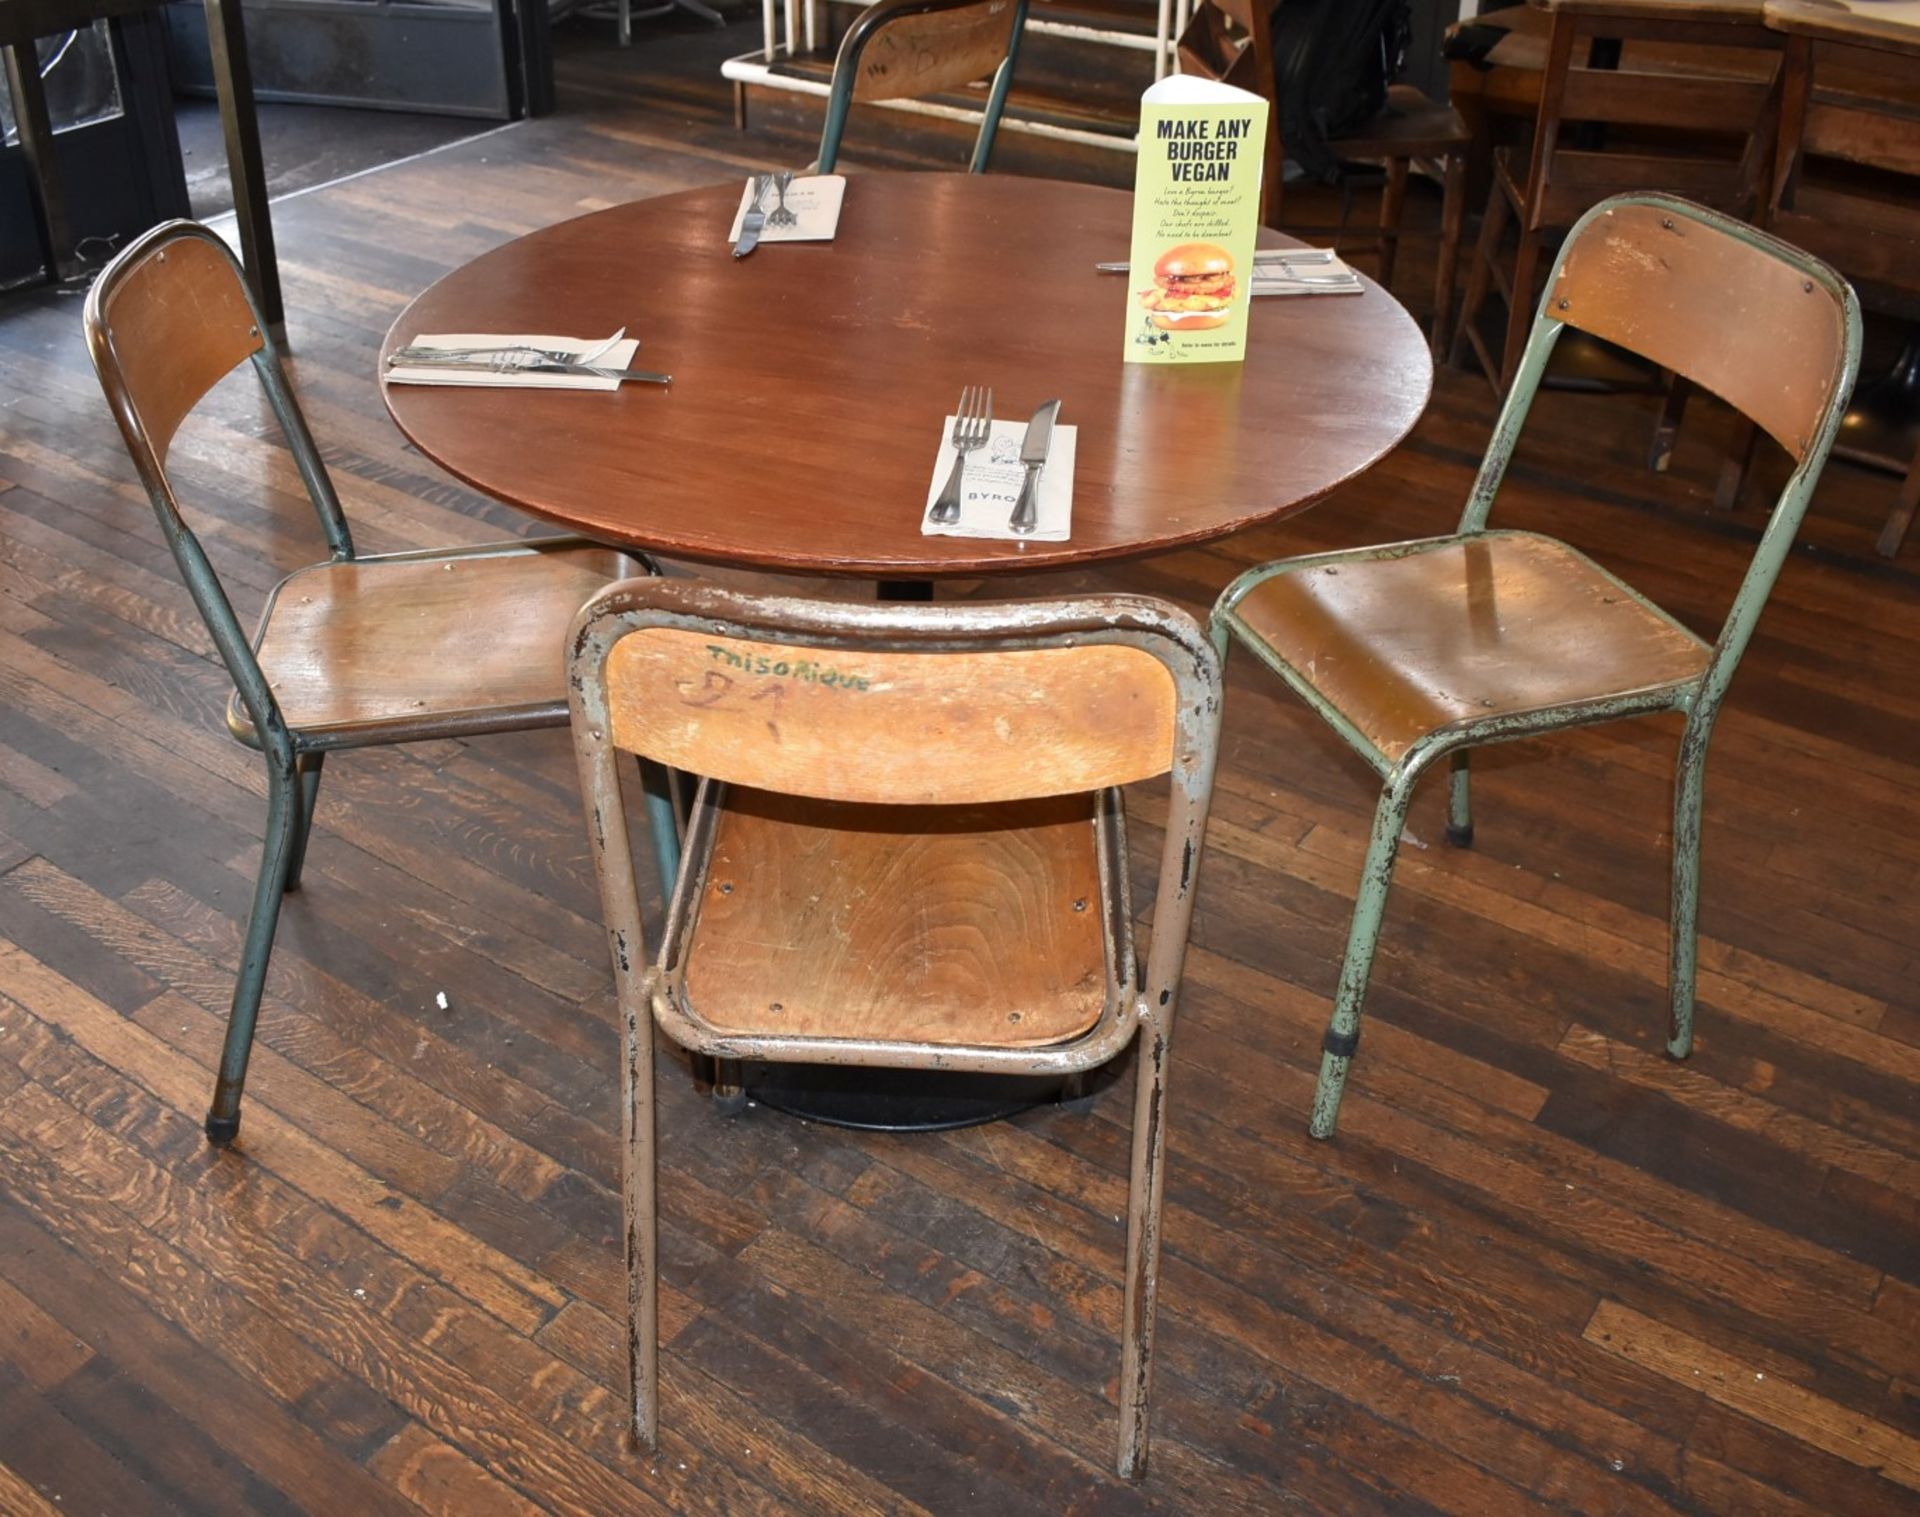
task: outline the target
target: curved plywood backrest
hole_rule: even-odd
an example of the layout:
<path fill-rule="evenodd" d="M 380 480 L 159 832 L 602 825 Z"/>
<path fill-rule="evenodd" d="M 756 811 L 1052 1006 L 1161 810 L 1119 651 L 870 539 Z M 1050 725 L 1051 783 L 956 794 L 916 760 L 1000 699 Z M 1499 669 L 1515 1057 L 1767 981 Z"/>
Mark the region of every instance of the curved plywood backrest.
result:
<path fill-rule="evenodd" d="M 1545 311 L 1553 318 L 1619 345 L 1691 380 L 1736 407 L 1782 444 L 1797 461 L 1808 451 L 1844 375 L 1847 347 L 1847 316 L 1837 276 L 1778 241 L 1744 228 L 1740 234 L 1706 223 L 1679 202 L 1639 201 L 1606 205 L 1588 218 L 1568 241 Z"/>
<path fill-rule="evenodd" d="M 264 345 L 241 275 L 229 251 L 204 230 L 178 223 L 157 230 L 129 248 L 102 273 L 86 308 L 89 339 L 104 387 L 117 411 L 131 412 L 160 465 L 179 425 L 213 386 Z"/>
<path fill-rule="evenodd" d="M 852 99 L 863 102 L 917 97 L 955 90 L 993 75 L 1006 57 L 1017 12 L 1013 0 L 980 0 L 976 3 L 927 8 L 916 0 L 895 13 L 883 4 L 868 12 L 849 32 L 842 49 L 855 53 Z"/>
<path fill-rule="evenodd" d="M 605 664 L 607 714 L 613 743 L 677 769 L 762 789 L 838 801 L 884 804 L 987 803 L 1089 790 L 1148 778 L 1169 770 L 1174 759 L 1179 694 L 1167 665 L 1141 646 L 1084 635 L 1030 647 L 944 647 L 920 651 L 861 646 L 859 640 L 771 640 L 656 625 L 629 630 L 612 643 Z"/>

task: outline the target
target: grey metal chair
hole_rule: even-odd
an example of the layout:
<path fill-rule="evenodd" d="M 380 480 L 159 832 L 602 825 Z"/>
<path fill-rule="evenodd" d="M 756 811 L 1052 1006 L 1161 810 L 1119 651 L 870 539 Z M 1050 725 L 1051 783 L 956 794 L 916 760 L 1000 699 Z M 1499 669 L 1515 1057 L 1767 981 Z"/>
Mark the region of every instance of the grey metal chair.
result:
<path fill-rule="evenodd" d="M 1107 1063 L 1138 1037 L 1117 1466 L 1130 1479 L 1144 1472 L 1162 1187 L 1167 1060 L 1217 752 L 1220 691 L 1216 655 L 1191 617 L 1142 597 L 970 606 L 847 605 L 745 595 L 687 582 L 645 579 L 610 587 L 583 610 L 571 638 L 575 737 L 625 1037 L 624 1177 L 633 1434 L 654 1448 L 658 1417 L 654 1024 L 700 1057 L 983 1073 L 1072 1075 Z M 657 956 L 645 944 L 617 759 L 632 752 L 702 779 Z M 1136 964 L 1120 786 L 1170 773 L 1171 791 L 1149 954 Z"/>
<path fill-rule="evenodd" d="M 98 376 L 179 568 L 235 686 L 227 721 L 234 736 L 266 757 L 268 802 L 266 839 L 232 1000 L 227 1036 L 205 1131 L 217 1145 L 235 1139 L 252 1038 L 283 894 L 298 888 L 325 756 L 336 749 L 565 725 L 564 632 L 580 605 L 610 581 L 649 569 L 631 556 L 574 537 L 358 557 L 337 496 L 283 372 L 280 356 L 234 258 L 216 234 L 194 222 L 174 221 L 154 229 L 123 251 L 98 277 L 85 304 L 85 331 Z M 250 360 L 315 509 L 331 556 L 286 578 L 269 595 L 253 639 L 247 638 L 203 547 L 183 516 L 166 466 L 169 448 L 183 420 L 229 371 Z M 671 813 L 661 795 L 662 834 L 671 838 Z"/>
<path fill-rule="evenodd" d="M 1211 632 L 1222 657 L 1238 643 L 1297 691 L 1383 779 L 1325 1046 L 1310 1125 L 1315 1137 L 1331 1136 L 1360 1029 L 1361 1013 L 1404 819 L 1418 779 L 1443 756 L 1452 763 L 1448 841 L 1471 844 L 1468 750 L 1482 744 L 1664 710 L 1685 712 L 1673 812 L 1669 1054 L 1684 1058 L 1692 1047 L 1701 804 L 1706 748 L 1728 686 L 1788 552 L 1835 437 L 1858 364 L 1861 320 L 1852 290 L 1825 264 L 1732 218 L 1673 197 L 1640 194 L 1607 200 L 1580 218 L 1554 262 L 1536 320 L 1457 531 L 1449 536 L 1306 556 L 1260 566 L 1236 578 L 1216 603 Z M 1487 518 L 1555 342 L 1570 327 L 1614 343 L 1718 394 L 1778 440 L 1796 460 L 1717 639 L 1706 641 L 1569 545 L 1535 533 L 1487 529 Z"/>
<path fill-rule="evenodd" d="M 920 97 L 961 89 L 982 79 L 991 79 L 968 171 L 985 172 L 1004 108 L 1027 11 L 1027 0 L 879 0 L 858 14 L 843 37 L 831 81 L 816 173 L 833 173 L 851 104 Z"/>

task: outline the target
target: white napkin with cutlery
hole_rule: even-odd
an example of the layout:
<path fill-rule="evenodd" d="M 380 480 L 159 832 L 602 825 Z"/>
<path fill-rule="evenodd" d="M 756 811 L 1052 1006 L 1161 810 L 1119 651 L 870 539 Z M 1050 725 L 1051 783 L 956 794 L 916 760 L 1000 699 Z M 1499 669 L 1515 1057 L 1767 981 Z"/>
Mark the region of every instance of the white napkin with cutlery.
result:
<path fill-rule="evenodd" d="M 482 357 L 471 370 L 428 366 L 395 365 L 386 369 L 383 376 L 389 383 L 507 388 L 545 388 L 608 391 L 619 390 L 621 380 L 584 375 L 534 372 L 509 368 L 496 372 L 481 366 L 488 361 Z M 640 344 L 637 339 L 627 338 L 606 349 L 605 341 L 536 334 L 455 333 L 418 335 L 407 345 L 443 349 L 526 347 L 571 353 L 576 357 L 593 354 L 593 365 L 617 370 L 631 366 Z"/>
<path fill-rule="evenodd" d="M 786 192 L 786 207 L 798 217 L 796 225 L 776 226 L 769 221 L 763 227 L 758 241 L 762 245 L 783 242 L 829 240 L 834 237 L 844 196 L 846 181 L 843 175 L 796 176 Z M 752 182 L 750 178 L 743 188 L 740 204 L 726 237 L 730 245 L 739 240 L 743 221 L 752 199 Z M 761 199 L 762 210 L 771 215 L 780 201 L 770 185 Z"/>
<path fill-rule="evenodd" d="M 1036 505 L 1037 530 L 1023 535 L 1014 533 L 1008 525 L 1026 477 L 1019 453 L 1028 425 L 1024 418 L 993 421 L 986 444 L 967 453 L 959 519 L 952 523 L 934 523 L 928 514 L 949 476 L 956 453 L 950 441 L 956 418 L 949 414 L 944 420 L 939 447 L 926 499 L 921 529 L 923 534 L 1015 541 L 1069 541 L 1077 427 L 1055 424 L 1048 458 L 1040 473 Z"/>
<path fill-rule="evenodd" d="M 1283 252 L 1261 250 L 1255 253 L 1250 289 L 1253 296 L 1286 295 L 1357 294 L 1364 290 L 1359 277 L 1352 268 L 1330 252 L 1309 257 Z"/>

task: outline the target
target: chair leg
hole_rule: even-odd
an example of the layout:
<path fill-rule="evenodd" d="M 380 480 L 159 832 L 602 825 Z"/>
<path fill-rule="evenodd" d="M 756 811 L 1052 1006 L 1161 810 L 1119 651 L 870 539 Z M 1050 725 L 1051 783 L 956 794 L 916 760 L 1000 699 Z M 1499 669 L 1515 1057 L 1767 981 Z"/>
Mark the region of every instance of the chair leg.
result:
<path fill-rule="evenodd" d="M 298 761 L 300 785 L 299 813 L 284 888 L 287 894 L 300 889 L 303 867 L 311 830 L 325 755 L 317 752 L 302 755 Z"/>
<path fill-rule="evenodd" d="M 1360 1018 L 1414 777 L 1403 774 L 1383 792 L 1377 807 L 1330 1024 L 1324 1040 L 1322 1064 L 1315 1093 L 1309 1131 L 1314 1138 L 1327 1139 L 1334 1133 L 1348 1070 L 1358 1042 Z"/>
<path fill-rule="evenodd" d="M 234 1141 L 240 1127 L 240 1107 L 258 1011 L 292 856 L 300 806 L 301 781 L 291 757 L 284 765 L 270 763 L 268 774 L 268 818 L 260 870 L 256 882 L 215 1089 L 204 1126 L 209 1141 L 221 1147 Z"/>
<path fill-rule="evenodd" d="M 1504 192 L 1496 182 L 1491 192 L 1474 252 L 1470 261 L 1470 272 L 1459 321 L 1456 327 L 1450 361 L 1455 366 L 1463 365 L 1471 345 L 1470 338 L 1492 279 L 1493 266 L 1510 212 L 1510 207 Z M 1497 377 L 1489 374 L 1490 381 Z"/>
<path fill-rule="evenodd" d="M 629 1012 L 624 1030 L 623 1129 L 623 1206 L 627 1273 L 630 1412 L 629 1432 L 633 1442 L 648 1453 L 658 1449 L 658 1382 L 657 1177 L 653 1024 L 644 1009 Z"/>
<path fill-rule="evenodd" d="M 1758 429 L 1742 415 L 1739 419 L 1734 442 L 1723 462 L 1714 497 L 1714 505 L 1721 510 L 1735 510 L 1751 467 L 1759 436 Z"/>
<path fill-rule="evenodd" d="M 1387 162 L 1387 177 L 1382 193 L 1380 212 L 1380 250 L 1378 262 L 1378 283 L 1390 291 L 1397 258 L 1398 244 L 1410 163 L 1407 158 L 1393 158 Z"/>
<path fill-rule="evenodd" d="M 1170 1029 L 1162 1013 L 1143 1027 L 1138 1047 L 1133 1122 L 1120 1390 L 1120 1416 L 1117 1470 L 1124 1479 L 1137 1480 L 1145 1474 L 1149 1454 L 1150 1398 L 1165 1159 L 1164 1112 Z"/>
<path fill-rule="evenodd" d="M 1436 364 L 1442 361 L 1452 308 L 1457 265 L 1465 208 L 1465 156 L 1463 152 L 1453 152 L 1445 160 L 1440 240 L 1430 335 L 1431 350 Z"/>
<path fill-rule="evenodd" d="M 1470 750 L 1462 749 L 1452 755 L 1449 780 L 1448 819 L 1445 835 L 1449 844 L 1462 848 L 1472 847 L 1474 837 L 1470 797 Z"/>
<path fill-rule="evenodd" d="M 1534 280 L 1544 241 L 1539 233 L 1526 231 L 1523 227 L 1518 245 L 1513 273 L 1505 340 L 1498 383 L 1503 396 L 1511 385 L 1534 318 Z"/>
<path fill-rule="evenodd" d="M 1649 446 L 1648 469 L 1653 472 L 1667 472 L 1673 448 L 1693 387 L 1690 381 L 1677 373 L 1672 375 Z"/>
<path fill-rule="evenodd" d="M 636 758 L 644 795 L 649 831 L 664 903 L 670 901 L 677 880 L 681 848 L 680 817 L 675 795 L 676 781 L 670 770 L 646 758 Z"/>
<path fill-rule="evenodd" d="M 1668 1053 L 1675 1059 L 1686 1058 L 1692 1048 L 1697 952 L 1697 916 L 1700 833 L 1705 762 L 1709 725 L 1689 721 L 1682 742 L 1677 766 L 1672 839 Z"/>
<path fill-rule="evenodd" d="M 1916 452 L 1904 479 L 1896 503 L 1878 539 L 1877 550 L 1883 557 L 1892 558 L 1897 556 L 1911 526 L 1920 502 L 1920 452 Z"/>

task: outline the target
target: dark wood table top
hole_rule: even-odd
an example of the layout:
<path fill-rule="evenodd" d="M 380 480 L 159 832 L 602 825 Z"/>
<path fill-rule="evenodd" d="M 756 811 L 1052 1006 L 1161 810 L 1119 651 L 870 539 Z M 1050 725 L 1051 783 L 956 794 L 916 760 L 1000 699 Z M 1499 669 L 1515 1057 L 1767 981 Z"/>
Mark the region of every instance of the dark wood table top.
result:
<path fill-rule="evenodd" d="M 834 242 L 767 246 L 736 262 L 723 239 L 742 191 L 738 182 L 619 206 L 536 232 L 484 255 L 430 287 L 395 322 L 381 356 L 419 333 L 473 331 L 602 336 L 623 325 L 642 340 L 636 366 L 672 372 L 672 388 L 633 384 L 605 393 L 386 385 L 386 401 L 399 427 L 432 460 L 482 492 L 595 539 L 683 558 L 771 570 L 901 579 L 1043 570 L 1154 553 L 1219 537 L 1304 507 L 1376 462 L 1405 436 L 1428 402 L 1433 374 L 1423 335 L 1401 305 L 1369 281 L 1363 294 L 1253 301 L 1245 364 L 1139 365 L 1121 361 L 1132 280 L 1093 272 L 1095 261 L 1127 256 L 1132 196 L 1100 188 L 1002 176 L 862 173 L 851 177 Z M 921 536 L 919 525 L 946 415 L 967 382 L 992 385 L 998 417 L 1023 417 L 1050 396 L 1065 400 L 1060 422 L 1079 427 L 1071 541 L 1023 544 Z"/>

